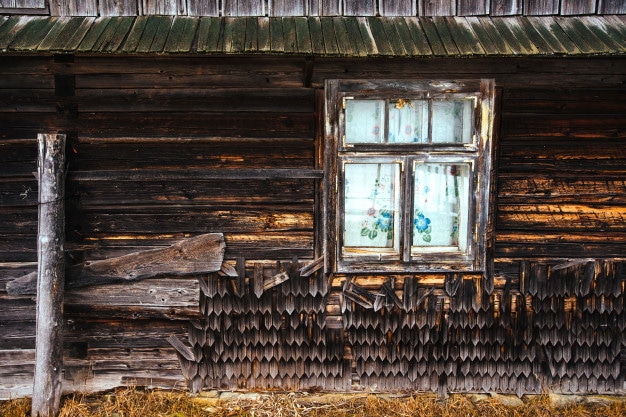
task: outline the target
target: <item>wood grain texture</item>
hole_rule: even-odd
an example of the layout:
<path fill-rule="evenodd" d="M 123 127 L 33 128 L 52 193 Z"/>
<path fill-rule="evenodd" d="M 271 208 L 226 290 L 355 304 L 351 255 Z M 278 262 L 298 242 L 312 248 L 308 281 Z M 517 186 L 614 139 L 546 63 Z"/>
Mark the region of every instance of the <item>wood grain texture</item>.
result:
<path fill-rule="evenodd" d="M 39 134 L 38 139 L 38 159 L 39 203 L 37 249 L 38 255 L 38 272 L 34 274 L 37 298 L 36 331 L 36 346 L 34 380 L 32 403 L 32 416 L 40 416 L 55 415 L 59 412 L 62 390 L 63 346 L 63 307 L 65 276 L 64 246 L 65 238 L 65 151 L 66 135 L 57 134 Z"/>
<path fill-rule="evenodd" d="M 67 268 L 67 277 L 64 285 L 69 289 L 120 282 L 130 282 L 144 279 L 167 273 L 178 275 L 196 274 L 216 271 L 221 268 L 225 248 L 223 235 L 218 233 L 201 235 L 181 241 L 167 248 L 132 253 L 118 257 L 104 260 L 86 262 L 85 264 Z M 34 293 L 36 277 L 33 273 L 15 280 L 7 284 L 7 292 L 14 295 Z"/>

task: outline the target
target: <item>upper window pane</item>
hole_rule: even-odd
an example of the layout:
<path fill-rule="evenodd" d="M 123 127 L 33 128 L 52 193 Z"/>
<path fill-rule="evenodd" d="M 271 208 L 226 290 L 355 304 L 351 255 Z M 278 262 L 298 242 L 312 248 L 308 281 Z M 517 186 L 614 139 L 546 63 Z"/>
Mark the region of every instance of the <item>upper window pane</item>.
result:
<path fill-rule="evenodd" d="M 389 114 L 389 126 L 388 143 L 428 143 L 428 102 L 424 100 L 412 100 L 400 99 L 390 103 Z"/>
<path fill-rule="evenodd" d="M 377 248 L 384 250 L 397 252 L 399 243 L 398 233 L 399 219 L 399 177 L 400 169 L 398 163 L 345 163 L 344 168 L 344 247 L 363 248 Z"/>
<path fill-rule="evenodd" d="M 346 100 L 345 119 L 345 143 L 383 143 L 385 127 L 385 100 Z"/>
<path fill-rule="evenodd" d="M 414 201 L 412 249 L 413 253 L 436 252 L 463 252 L 467 251 L 468 235 L 470 167 L 468 163 L 420 163 L 416 162 L 414 170 Z"/>
<path fill-rule="evenodd" d="M 432 143 L 472 143 L 472 125 L 474 100 L 465 99 L 463 100 L 434 100 L 432 103 Z"/>

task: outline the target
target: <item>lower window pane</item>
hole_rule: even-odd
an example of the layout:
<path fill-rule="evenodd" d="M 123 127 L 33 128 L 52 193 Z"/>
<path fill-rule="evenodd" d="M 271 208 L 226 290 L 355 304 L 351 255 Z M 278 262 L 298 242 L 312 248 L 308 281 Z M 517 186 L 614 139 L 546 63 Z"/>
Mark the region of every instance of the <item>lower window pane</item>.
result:
<path fill-rule="evenodd" d="M 378 248 L 388 249 L 380 252 L 397 251 L 398 241 L 398 222 L 397 215 L 399 192 L 398 193 L 399 163 L 345 163 L 344 168 L 344 234 L 343 239 L 344 247 Z"/>
<path fill-rule="evenodd" d="M 468 235 L 470 166 L 466 163 L 453 164 L 449 163 L 416 163 L 415 168 L 412 251 L 418 253 L 451 252 L 465 252 L 467 248 Z"/>

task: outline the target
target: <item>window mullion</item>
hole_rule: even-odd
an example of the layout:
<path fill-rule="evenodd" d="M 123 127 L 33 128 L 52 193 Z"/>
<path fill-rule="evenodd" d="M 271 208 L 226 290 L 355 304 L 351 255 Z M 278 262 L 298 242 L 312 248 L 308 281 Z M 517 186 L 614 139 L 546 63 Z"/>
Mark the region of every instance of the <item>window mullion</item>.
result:
<path fill-rule="evenodd" d="M 402 247 L 402 254 L 403 262 L 409 262 L 411 259 L 412 224 L 413 202 L 413 187 L 411 186 L 413 179 L 413 172 L 414 158 L 408 157 L 404 159 L 404 169 L 403 176 L 404 191 L 403 196 L 404 200 L 402 205 L 403 209 L 402 218 L 403 222 L 402 227 L 402 237 L 401 241 Z"/>

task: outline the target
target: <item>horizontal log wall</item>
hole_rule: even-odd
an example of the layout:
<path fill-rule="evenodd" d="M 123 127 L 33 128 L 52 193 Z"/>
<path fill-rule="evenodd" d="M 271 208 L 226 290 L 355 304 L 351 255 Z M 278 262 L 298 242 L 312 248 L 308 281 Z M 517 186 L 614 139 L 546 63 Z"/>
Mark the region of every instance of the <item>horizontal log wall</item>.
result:
<path fill-rule="evenodd" d="M 186 237 L 213 232 L 225 233 L 227 263 L 244 274 L 242 279 L 219 276 L 218 294 L 200 296 L 200 308 L 195 305 L 199 289 L 212 278 L 166 276 L 136 284 L 67 293 L 66 382 L 69 387 L 103 388 L 134 381 L 169 386 L 191 380 L 193 385 L 266 388 L 278 386 L 344 388 L 353 385 L 434 390 L 536 392 L 553 383 L 565 392 L 588 391 L 614 392 L 623 388 L 624 366 L 619 358 L 620 336 L 604 329 L 624 329 L 625 185 L 624 59 L 619 58 L 335 59 L 284 57 L 56 57 L 14 57 L 0 60 L 0 274 L 0 359 L 0 377 L 7 392 L 27 393 L 31 383 L 34 340 L 34 299 L 8 296 L 4 290 L 7 280 L 36 270 L 37 182 L 35 178 L 36 133 L 58 129 L 68 134 L 67 220 L 66 243 L 69 264 L 107 258 L 139 250 L 165 246 Z M 316 187 L 323 174 L 316 164 L 319 109 L 314 96 L 328 78 L 495 78 L 500 100 L 494 207 L 493 284 L 477 276 L 449 277 L 438 275 L 394 276 L 393 288 L 397 296 L 414 307 L 388 305 L 382 315 L 345 300 L 343 286 L 346 276 L 338 276 L 325 287 L 325 277 L 315 273 L 302 288 L 292 278 L 257 297 L 256 277 L 271 278 L 295 258 L 304 265 L 315 257 Z M 166 337 L 176 335 L 200 360 L 180 363 Z M 242 328 L 242 339 L 206 342 L 212 331 L 223 331 L 233 323 Z M 376 295 L 388 277 L 358 277 L 355 283 Z M 507 331 L 523 325 L 518 318 L 526 318 L 526 339 L 513 340 Z M 388 347 L 399 342 L 406 356 L 389 356 Z M 201 361 L 222 351 L 213 369 Z M 515 348 L 498 357 L 494 349 L 512 343 Z M 557 347 L 550 361 L 542 346 Z M 253 295 L 261 300 L 253 306 L 244 303 Z M 558 316 L 568 313 L 568 323 L 560 323 Z M 563 268 L 570 258 L 583 260 Z M 261 330 L 263 340 L 250 341 Z M 400 328 L 388 319 L 405 321 Z M 601 334 L 587 341 L 587 333 Z M 581 339 L 565 341 L 576 333 Z"/>

